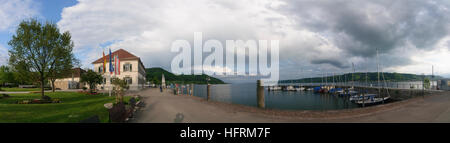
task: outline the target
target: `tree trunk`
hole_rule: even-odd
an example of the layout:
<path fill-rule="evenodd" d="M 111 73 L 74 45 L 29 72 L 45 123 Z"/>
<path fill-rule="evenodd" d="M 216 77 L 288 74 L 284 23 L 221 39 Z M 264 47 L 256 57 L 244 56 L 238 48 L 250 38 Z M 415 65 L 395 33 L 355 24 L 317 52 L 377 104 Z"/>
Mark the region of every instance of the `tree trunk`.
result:
<path fill-rule="evenodd" d="M 94 88 L 95 84 L 94 86 L 91 82 L 91 84 L 89 84 L 89 86 L 90 90 L 89 88 L 90 93 L 93 93 L 94 91 L 95 86 Z"/>
<path fill-rule="evenodd" d="M 44 92 L 44 79 L 45 78 L 41 77 L 41 98 L 43 99 L 45 95 Z"/>
<path fill-rule="evenodd" d="M 54 85 L 55 80 L 53 79 L 51 79 L 52 88 L 52 92 L 55 92 L 55 83 Z"/>

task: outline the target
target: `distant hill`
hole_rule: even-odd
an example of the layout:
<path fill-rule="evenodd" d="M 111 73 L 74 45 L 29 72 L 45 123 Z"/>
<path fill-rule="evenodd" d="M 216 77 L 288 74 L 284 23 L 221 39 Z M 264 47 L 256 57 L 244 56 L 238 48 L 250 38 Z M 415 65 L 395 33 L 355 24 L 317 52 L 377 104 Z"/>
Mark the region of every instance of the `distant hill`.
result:
<path fill-rule="evenodd" d="M 395 82 L 406 81 L 421 81 L 424 77 L 433 80 L 438 80 L 443 78 L 440 76 L 436 76 L 432 77 L 431 75 L 424 75 L 426 76 L 413 74 L 397 73 L 391 73 L 383 72 L 385 73 L 380 73 L 380 80 L 391 81 Z M 320 77 L 306 78 L 300 79 L 284 80 L 280 80 L 279 84 L 280 83 L 298 83 L 321 82 L 327 80 L 328 82 L 332 82 L 333 80 L 333 76 L 329 76 L 324 78 Z M 353 73 L 353 80 L 356 81 L 364 82 L 366 81 L 366 77 L 367 75 L 367 80 L 368 82 L 372 82 L 377 81 L 378 77 L 378 76 L 377 72 L 371 72 L 369 73 Z M 348 74 L 338 75 L 334 76 L 334 80 L 337 81 L 352 81 L 352 73 L 346 73 Z"/>
<path fill-rule="evenodd" d="M 151 81 L 156 81 L 157 83 L 161 82 L 162 75 L 163 73 L 167 84 L 168 83 L 181 83 L 188 84 L 192 83 L 197 84 L 207 84 L 206 80 L 209 76 L 210 80 L 209 83 L 212 84 L 226 84 L 221 80 L 204 74 L 202 75 L 176 75 L 170 72 L 158 67 L 153 67 L 155 68 L 146 68 L 146 73 L 147 73 L 146 77 L 148 81 L 153 82 Z"/>

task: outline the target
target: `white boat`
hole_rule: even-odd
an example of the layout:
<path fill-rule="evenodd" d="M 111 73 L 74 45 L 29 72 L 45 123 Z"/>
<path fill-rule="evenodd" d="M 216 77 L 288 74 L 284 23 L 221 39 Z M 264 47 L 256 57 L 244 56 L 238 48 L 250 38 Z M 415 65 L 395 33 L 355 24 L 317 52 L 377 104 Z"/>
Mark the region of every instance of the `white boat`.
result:
<path fill-rule="evenodd" d="M 338 95 L 342 96 L 355 96 L 356 97 L 359 92 L 358 91 L 350 90 L 346 90 L 348 91 L 342 91 L 344 92 Z"/>
<path fill-rule="evenodd" d="M 364 100 L 359 100 L 354 103 L 356 103 L 360 105 L 369 105 L 383 103 L 383 101 L 386 101 L 390 99 L 390 97 L 388 96 L 386 97 L 372 97 L 368 99 Z"/>
<path fill-rule="evenodd" d="M 344 94 L 344 90 L 340 90 L 336 91 L 336 94 L 340 95 Z"/>
<path fill-rule="evenodd" d="M 288 91 L 295 91 L 296 89 L 292 86 L 287 86 L 285 90 Z"/>
<path fill-rule="evenodd" d="M 302 91 L 306 89 L 303 87 L 299 87 L 294 89 L 297 91 Z"/>
<path fill-rule="evenodd" d="M 281 89 L 281 87 L 277 86 L 272 86 L 267 89 L 270 91 L 282 90 Z"/>
<path fill-rule="evenodd" d="M 367 100 L 376 96 L 376 94 L 363 94 L 365 95 L 360 94 L 358 95 L 354 95 L 349 98 L 350 101 L 356 101 L 354 102 L 365 100 Z"/>

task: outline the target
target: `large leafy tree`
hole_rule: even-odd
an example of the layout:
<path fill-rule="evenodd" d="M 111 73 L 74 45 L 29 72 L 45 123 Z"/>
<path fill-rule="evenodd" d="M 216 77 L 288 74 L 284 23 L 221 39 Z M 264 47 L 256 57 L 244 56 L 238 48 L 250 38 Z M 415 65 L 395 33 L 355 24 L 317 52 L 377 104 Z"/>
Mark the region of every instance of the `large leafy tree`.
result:
<path fill-rule="evenodd" d="M 49 77 L 55 77 L 56 74 L 63 73 L 59 70 L 63 69 L 72 68 L 73 58 L 72 50 L 74 46 L 73 42 L 71 40 L 71 34 L 67 31 L 61 34 L 56 24 L 48 22 L 42 23 L 34 19 L 29 19 L 21 22 L 12 38 L 8 43 L 12 48 L 9 52 L 10 57 L 9 62 L 12 67 L 20 73 L 30 76 L 34 81 L 38 81 L 41 87 L 41 94 L 44 98 L 44 86 Z M 61 68 L 61 64 L 67 67 Z"/>
<path fill-rule="evenodd" d="M 89 69 L 89 70 L 81 75 L 81 77 L 80 81 L 83 82 L 87 83 L 88 84 L 90 88 L 90 89 L 91 94 L 96 87 L 96 85 L 101 84 L 103 83 L 103 79 L 102 75 L 98 73 L 93 71 L 94 70 Z"/>

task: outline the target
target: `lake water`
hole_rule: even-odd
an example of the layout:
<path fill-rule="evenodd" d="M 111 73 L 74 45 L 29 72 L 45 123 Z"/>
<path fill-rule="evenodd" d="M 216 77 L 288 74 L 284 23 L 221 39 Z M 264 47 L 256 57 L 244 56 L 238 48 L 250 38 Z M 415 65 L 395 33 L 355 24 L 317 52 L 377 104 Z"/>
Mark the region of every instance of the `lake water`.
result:
<path fill-rule="evenodd" d="M 265 108 L 270 109 L 300 110 L 330 110 L 343 109 L 356 108 L 359 106 L 349 101 L 348 98 L 330 95 L 324 95 L 312 92 L 312 91 L 270 91 L 265 90 Z M 233 84 L 211 85 L 211 100 L 221 102 L 231 103 L 257 107 L 257 100 L 256 91 L 257 87 L 256 83 L 247 83 L 245 84 Z M 201 97 L 207 99 L 207 89 L 206 85 L 194 85 L 194 96 Z"/>

